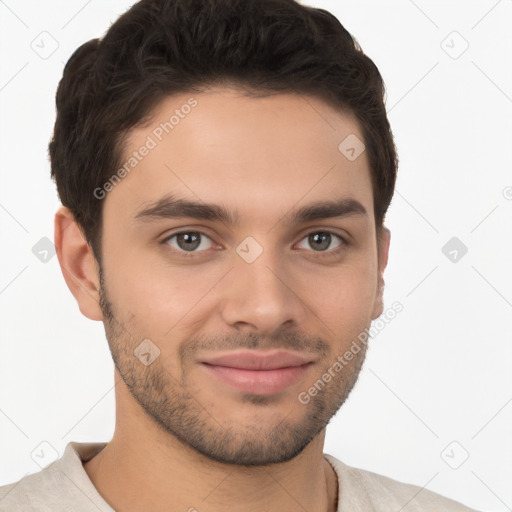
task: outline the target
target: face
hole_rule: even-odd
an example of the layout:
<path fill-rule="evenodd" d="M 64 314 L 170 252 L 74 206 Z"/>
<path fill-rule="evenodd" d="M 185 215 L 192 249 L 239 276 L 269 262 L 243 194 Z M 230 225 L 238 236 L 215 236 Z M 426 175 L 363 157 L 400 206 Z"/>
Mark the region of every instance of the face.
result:
<path fill-rule="evenodd" d="M 129 171 L 104 197 L 102 248 L 101 303 L 106 333 L 114 361 L 132 397 L 160 427 L 207 457 L 225 463 L 257 465 L 288 461 L 302 451 L 322 430 L 349 395 L 365 358 L 365 346 L 340 370 L 332 371 L 333 366 L 381 311 L 383 255 L 378 259 L 370 173 L 366 152 L 351 160 L 337 148 L 349 134 L 364 140 L 357 122 L 349 115 L 333 109 L 317 99 L 284 94 L 262 98 L 246 97 L 233 89 L 213 89 L 202 94 L 172 96 L 162 102 L 148 125 L 130 132 L 125 150 Z M 308 392 L 330 368 L 331 380 Z"/>

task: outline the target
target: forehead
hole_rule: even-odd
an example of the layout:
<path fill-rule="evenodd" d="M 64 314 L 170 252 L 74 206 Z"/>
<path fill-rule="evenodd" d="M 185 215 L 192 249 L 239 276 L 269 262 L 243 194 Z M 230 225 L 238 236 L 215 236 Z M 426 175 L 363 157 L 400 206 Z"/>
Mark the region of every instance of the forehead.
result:
<path fill-rule="evenodd" d="M 336 110 L 314 97 L 291 94 L 281 94 L 265 97 L 250 97 L 235 89 L 214 89 L 202 93 L 173 95 L 162 101 L 155 110 L 150 122 L 146 126 L 133 129 L 127 137 L 121 167 L 125 168 L 122 177 L 107 195 L 104 207 L 105 219 L 113 210 L 133 220 L 140 209 L 169 194 L 196 201 L 219 204 L 237 212 L 241 220 L 248 219 L 271 222 L 294 206 L 299 207 L 309 202 L 347 197 L 357 199 L 373 215 L 371 180 L 367 156 L 365 150 L 355 159 L 347 157 L 345 140 L 359 152 L 363 146 L 363 137 L 359 124 L 351 114 Z"/>

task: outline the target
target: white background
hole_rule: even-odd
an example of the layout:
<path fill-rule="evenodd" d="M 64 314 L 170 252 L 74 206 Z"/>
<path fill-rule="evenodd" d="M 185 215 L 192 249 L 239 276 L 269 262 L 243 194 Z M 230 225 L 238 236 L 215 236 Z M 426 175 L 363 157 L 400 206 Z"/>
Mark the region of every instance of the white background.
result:
<path fill-rule="evenodd" d="M 399 300 L 405 309 L 372 340 L 366 362 L 354 392 L 329 426 L 325 450 L 350 464 L 433 490 L 481 510 L 512 511 L 512 267 L 512 1 L 316 0 L 308 4 L 329 9 L 356 38 L 381 71 L 387 86 L 387 106 L 400 157 L 399 179 L 386 222 L 392 233 L 385 297 L 387 307 Z M 23 1 L 0 1 L 0 135 L 0 246 L 0 486 L 41 469 L 30 456 L 42 441 L 48 462 L 60 455 L 69 441 L 109 441 L 114 429 L 113 366 L 101 323 L 84 318 L 64 283 L 56 256 L 43 264 L 31 250 L 43 236 L 53 240 L 53 216 L 59 203 L 49 170 L 47 147 L 54 121 L 54 97 L 63 66 L 75 48 L 90 38 L 100 36 L 131 3 L 126 1 Z M 468 253 L 453 263 L 441 250 L 453 236 L 468 247 Z M 43 36 L 47 50 L 58 44 L 56 51 L 45 60 L 34 51 Z"/>

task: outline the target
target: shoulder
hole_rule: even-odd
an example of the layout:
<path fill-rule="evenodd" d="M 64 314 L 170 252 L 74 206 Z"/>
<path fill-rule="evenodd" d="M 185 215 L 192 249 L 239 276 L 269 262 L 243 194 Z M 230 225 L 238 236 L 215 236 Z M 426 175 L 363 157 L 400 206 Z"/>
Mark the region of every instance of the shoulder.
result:
<path fill-rule="evenodd" d="M 325 456 L 335 470 L 338 476 L 341 502 L 345 501 L 348 507 L 352 507 L 361 502 L 367 503 L 376 512 L 392 510 L 400 510 L 404 512 L 437 512 L 441 510 L 445 512 L 478 512 L 460 503 L 419 486 L 398 481 L 380 474 L 358 468 L 348 466 L 335 457 L 326 454 Z M 340 505 L 340 510 L 344 512 L 344 508 Z"/>
<path fill-rule="evenodd" d="M 105 443 L 80 443 L 72 442 L 67 445 L 62 457 L 56 460 L 37 473 L 27 475 L 15 482 L 0 487 L 0 512 L 54 512 L 58 510 L 72 510 L 76 512 L 89 511 L 92 506 L 96 510 L 112 512 L 111 508 L 105 503 L 88 478 L 81 463 L 91 457 L 101 449 Z"/>
<path fill-rule="evenodd" d="M 55 462 L 36 473 L 27 475 L 16 482 L 6 485 L 0 487 L 0 512 L 4 512 L 16 510 L 16 512 L 31 512 L 35 510 L 51 510 L 47 507 L 57 507 L 58 504 L 52 500 L 55 488 L 58 488 L 59 484 L 58 474 L 55 470 Z"/>

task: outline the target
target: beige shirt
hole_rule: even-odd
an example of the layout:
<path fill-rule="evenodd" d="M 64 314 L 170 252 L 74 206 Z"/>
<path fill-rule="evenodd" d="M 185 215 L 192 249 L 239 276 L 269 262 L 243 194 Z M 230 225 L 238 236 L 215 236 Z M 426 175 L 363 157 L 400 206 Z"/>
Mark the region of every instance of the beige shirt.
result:
<path fill-rule="evenodd" d="M 0 512 L 115 512 L 100 495 L 89 478 L 82 465 L 97 454 L 107 443 L 85 443 L 71 442 L 66 446 L 63 456 L 49 465 L 41 471 L 24 477 L 17 482 L 0 487 Z M 428 511 L 433 512 L 477 512 L 459 503 L 417 486 L 403 483 L 368 471 L 347 466 L 333 456 L 324 455 L 337 473 L 339 486 L 338 512 L 387 512 L 391 511 L 410 512 Z"/>

